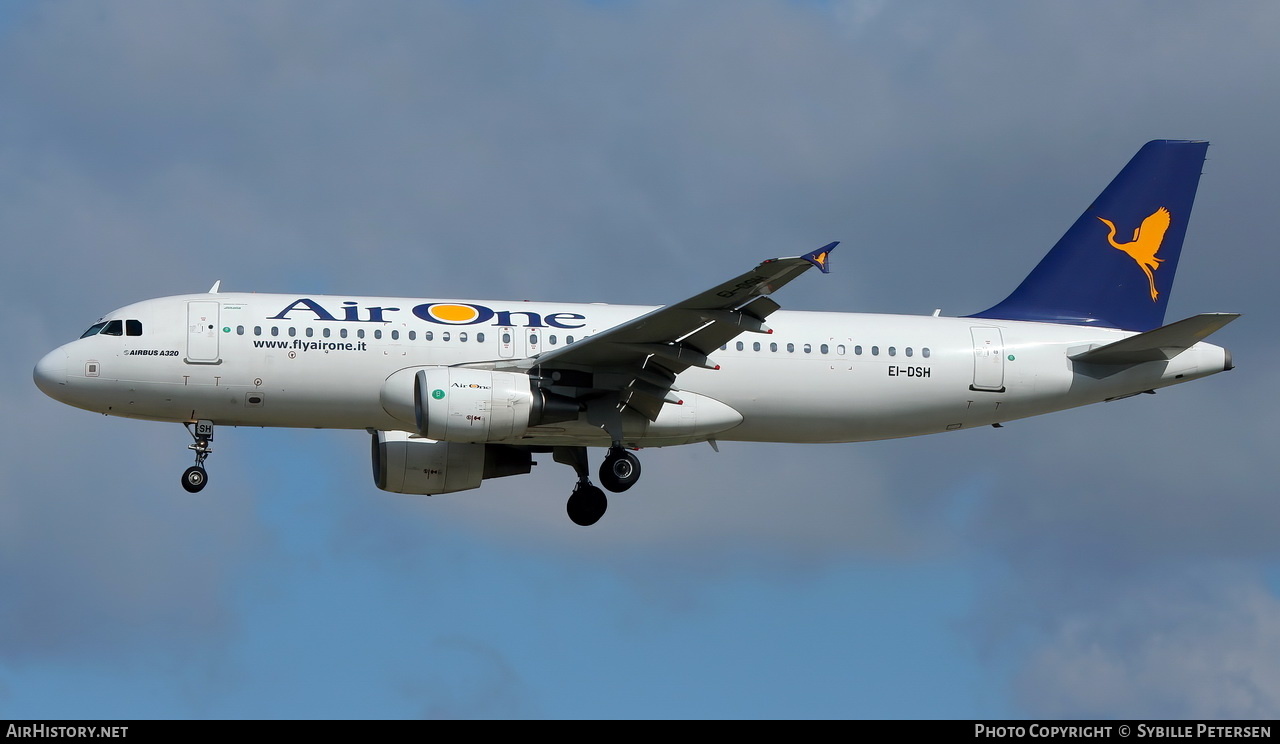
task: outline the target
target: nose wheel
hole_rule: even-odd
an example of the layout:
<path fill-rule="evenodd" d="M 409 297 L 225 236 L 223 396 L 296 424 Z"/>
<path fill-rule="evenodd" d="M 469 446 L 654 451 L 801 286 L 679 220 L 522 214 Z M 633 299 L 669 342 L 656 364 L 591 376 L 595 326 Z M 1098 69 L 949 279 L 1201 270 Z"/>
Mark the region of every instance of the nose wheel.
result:
<path fill-rule="evenodd" d="M 186 469 L 182 476 L 182 486 L 188 493 L 196 493 L 202 490 L 209 480 L 203 464 L 212 450 L 210 443 L 213 437 L 213 421 L 199 420 L 193 424 L 188 422 L 184 425 L 195 441 L 187 447 L 195 452 L 195 465 Z"/>
<path fill-rule="evenodd" d="M 182 480 L 182 484 L 185 490 L 191 493 L 195 493 L 202 490 L 207 481 L 207 474 L 204 468 L 200 466 L 191 466 L 183 473 Z"/>

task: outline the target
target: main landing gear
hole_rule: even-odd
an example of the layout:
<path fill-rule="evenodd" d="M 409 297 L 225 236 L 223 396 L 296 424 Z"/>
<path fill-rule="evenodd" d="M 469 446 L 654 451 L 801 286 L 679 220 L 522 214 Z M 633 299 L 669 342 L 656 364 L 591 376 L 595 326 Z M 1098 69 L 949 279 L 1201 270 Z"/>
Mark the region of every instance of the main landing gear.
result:
<path fill-rule="evenodd" d="M 618 493 L 625 491 L 635 484 L 639 479 L 641 467 L 637 457 L 620 446 L 616 445 L 611 447 L 602 464 L 599 473 L 600 478 L 604 487 L 613 492 Z"/>
<path fill-rule="evenodd" d="M 196 493 L 202 490 L 207 483 L 208 477 L 203 465 L 205 460 L 212 451 L 210 443 L 213 437 L 213 422 L 208 420 L 199 420 L 193 424 L 189 422 L 184 425 L 195 441 L 187 447 L 195 452 L 195 465 L 185 470 L 182 476 L 182 484 L 184 489 L 191 493 Z"/>
<path fill-rule="evenodd" d="M 574 523 L 583 526 L 595 524 L 604 514 L 607 509 L 607 497 L 602 490 L 591 483 L 585 447 L 554 447 L 553 460 L 573 467 L 579 479 L 567 503 L 567 514 Z M 627 490 L 638 481 L 640 474 L 640 464 L 638 458 L 619 444 L 614 444 L 602 463 L 599 473 L 602 484 L 610 491 L 617 493 Z"/>

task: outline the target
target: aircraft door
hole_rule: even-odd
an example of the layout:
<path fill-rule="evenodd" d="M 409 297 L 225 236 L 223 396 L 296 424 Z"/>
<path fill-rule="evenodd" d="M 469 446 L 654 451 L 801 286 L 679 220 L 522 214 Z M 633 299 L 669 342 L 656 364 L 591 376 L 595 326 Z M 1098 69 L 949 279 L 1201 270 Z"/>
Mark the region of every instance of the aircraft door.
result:
<path fill-rule="evenodd" d="M 198 364 L 220 364 L 219 345 L 219 301 L 188 301 L 187 338 L 187 352 L 184 362 Z"/>
<path fill-rule="evenodd" d="M 990 327 L 971 327 L 974 352 L 974 375 L 971 390 L 979 391 L 1004 392 L 1004 353 L 1001 329 Z"/>
<path fill-rule="evenodd" d="M 499 356 L 502 358 L 523 358 L 522 347 L 522 339 L 519 330 L 513 327 L 505 326 L 496 328 L 499 347 Z"/>

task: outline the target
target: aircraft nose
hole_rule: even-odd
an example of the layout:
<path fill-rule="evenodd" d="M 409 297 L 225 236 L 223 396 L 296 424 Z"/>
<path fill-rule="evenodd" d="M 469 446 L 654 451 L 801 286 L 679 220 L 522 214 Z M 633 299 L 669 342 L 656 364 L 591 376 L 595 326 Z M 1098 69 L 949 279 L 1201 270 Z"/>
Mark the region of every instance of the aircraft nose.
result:
<path fill-rule="evenodd" d="M 62 347 L 50 352 L 40 359 L 34 369 L 33 376 L 36 386 L 47 395 L 58 400 L 61 392 L 66 388 L 67 353 Z"/>

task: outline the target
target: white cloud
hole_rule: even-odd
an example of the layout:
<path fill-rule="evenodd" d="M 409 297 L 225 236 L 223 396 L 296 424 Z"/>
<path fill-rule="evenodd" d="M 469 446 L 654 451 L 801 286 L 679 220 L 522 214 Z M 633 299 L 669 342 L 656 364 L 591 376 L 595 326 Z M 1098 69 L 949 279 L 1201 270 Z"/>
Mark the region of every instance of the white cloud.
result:
<path fill-rule="evenodd" d="M 1177 578 L 1158 580 L 1095 607 L 1056 617 L 1043 643 L 1031 652 L 1016 680 L 1017 696 L 1033 716 L 1054 718 L 1205 719 L 1274 719 L 1280 711 L 1280 670 L 1274 662 L 1280 655 L 1280 600 L 1252 577 L 1221 570 L 1178 572 Z"/>

